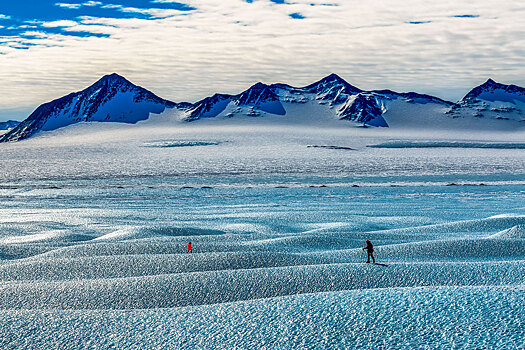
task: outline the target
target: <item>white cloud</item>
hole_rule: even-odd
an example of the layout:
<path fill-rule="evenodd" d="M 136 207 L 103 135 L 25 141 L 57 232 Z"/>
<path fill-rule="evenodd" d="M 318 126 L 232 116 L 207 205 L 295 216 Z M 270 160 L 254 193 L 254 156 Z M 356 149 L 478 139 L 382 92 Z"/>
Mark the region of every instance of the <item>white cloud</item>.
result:
<path fill-rule="evenodd" d="M 85 1 L 87 2 L 79 3 L 55 3 L 55 7 L 56 6 L 69 9 L 79 9 L 83 7 L 93 7 L 102 5 L 102 2 L 96 1 Z"/>
<path fill-rule="evenodd" d="M 102 5 L 102 2 L 98 1 L 88 1 L 81 4 L 84 6 L 93 7 L 95 6 L 99 6 Z"/>
<path fill-rule="evenodd" d="M 54 28 L 55 27 L 69 27 L 77 25 L 78 23 L 74 21 L 66 20 L 58 20 L 60 21 L 43 22 L 42 25 L 44 27 Z"/>
<path fill-rule="evenodd" d="M 116 9 L 145 14 L 156 18 L 112 18 L 78 17 L 78 24 L 64 27 L 63 31 L 82 31 L 112 35 L 108 38 L 51 35 L 31 38 L 33 44 L 43 43 L 27 50 L 11 50 L 0 46 L 0 82 L 0 109 L 33 106 L 87 86 L 106 73 L 116 71 L 163 97 L 178 101 L 186 100 L 193 101 L 216 92 L 237 93 L 255 82 L 286 82 L 296 86 L 304 85 L 332 72 L 336 72 L 353 84 L 364 89 L 390 88 L 401 91 L 415 90 L 455 100 L 488 77 L 504 82 L 525 85 L 525 29 L 522 24 L 525 13 L 521 0 L 511 0 L 496 3 L 491 0 L 470 1 L 446 0 L 435 2 L 385 0 L 381 1 L 337 0 L 296 0 L 285 5 L 276 5 L 268 0 L 260 0 L 250 3 L 240 0 L 190 0 L 183 2 L 198 9 L 184 12 L 122 7 Z M 294 20 L 288 15 L 297 12 L 305 16 L 306 20 Z M 460 18 L 451 16 L 475 14 L 478 18 Z M 409 24 L 417 21 L 431 21 L 423 25 Z M 333 3 L 338 6 L 320 6 Z"/>
<path fill-rule="evenodd" d="M 2 14 L 0 14 L 0 19 L 11 19 L 11 16 L 6 15 Z"/>
<path fill-rule="evenodd" d="M 70 9 L 78 9 L 82 7 L 82 4 L 63 3 L 56 3 L 55 5 L 59 7 Z"/>
<path fill-rule="evenodd" d="M 101 8 L 106 9 L 115 9 L 122 12 L 127 13 L 133 13 L 145 15 L 150 16 L 154 18 L 164 18 L 178 15 L 183 14 L 187 11 L 183 11 L 175 9 L 167 9 L 151 8 L 143 9 L 145 8 L 128 7 L 121 5 L 113 4 L 109 4 L 101 7 Z"/>
<path fill-rule="evenodd" d="M 63 29 L 65 33 L 66 32 L 81 32 L 99 34 L 105 34 L 109 35 L 116 34 L 118 33 L 119 29 L 113 26 L 97 25 L 93 25 L 75 24 L 77 25 L 67 27 Z"/>

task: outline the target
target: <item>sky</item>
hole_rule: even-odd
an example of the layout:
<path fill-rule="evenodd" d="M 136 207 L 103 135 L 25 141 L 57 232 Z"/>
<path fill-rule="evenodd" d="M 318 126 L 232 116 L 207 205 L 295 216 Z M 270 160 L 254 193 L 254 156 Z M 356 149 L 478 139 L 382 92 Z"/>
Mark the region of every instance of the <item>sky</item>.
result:
<path fill-rule="evenodd" d="M 90 85 L 104 75 L 115 72 L 167 99 L 193 102 L 217 92 L 237 93 L 260 81 L 267 83 L 283 82 L 296 86 L 303 86 L 335 72 L 352 84 L 366 90 L 387 88 L 401 92 L 415 91 L 457 101 L 473 87 L 491 78 L 500 82 L 525 86 L 525 3 L 521 0 L 394 0 L 108 0 L 92 1 L 2 0 L 0 7 L 0 120 L 23 120 L 39 105 Z"/>

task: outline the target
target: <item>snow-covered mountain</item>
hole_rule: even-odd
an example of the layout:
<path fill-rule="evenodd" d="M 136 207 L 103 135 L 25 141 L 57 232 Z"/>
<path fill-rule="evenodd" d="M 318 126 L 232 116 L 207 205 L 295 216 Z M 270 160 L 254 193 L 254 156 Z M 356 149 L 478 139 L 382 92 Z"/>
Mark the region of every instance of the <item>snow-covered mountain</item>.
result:
<path fill-rule="evenodd" d="M 21 122 L 13 120 L 7 120 L 9 121 L 1 122 L 0 123 L 0 130 L 9 130 L 17 126 Z"/>
<path fill-rule="evenodd" d="M 111 74 L 103 77 L 91 86 L 82 91 L 73 93 L 40 106 L 26 119 L 7 133 L 0 137 L 0 142 L 15 141 L 25 139 L 40 131 L 47 131 L 57 129 L 75 123 L 92 121 L 134 123 L 149 118 L 150 113 L 161 113 L 167 108 L 173 108 L 177 104 L 160 98 L 151 92 L 130 82 L 118 74 Z"/>
<path fill-rule="evenodd" d="M 186 116 L 183 120 L 192 121 L 207 118 L 224 117 L 229 118 L 238 116 L 261 117 L 267 115 L 286 115 L 292 104 L 303 104 L 304 108 L 294 108 L 294 113 L 311 114 L 315 106 L 322 106 L 334 120 L 346 120 L 365 125 L 385 127 L 389 126 L 388 118 L 396 122 L 396 112 L 410 116 L 423 113 L 418 108 L 425 105 L 425 113 L 433 118 L 445 118 L 444 113 L 455 104 L 432 96 L 413 93 L 398 93 L 390 90 L 372 91 L 364 91 L 350 84 L 336 74 L 332 74 L 306 87 L 295 87 L 284 84 L 277 84 L 267 85 L 259 82 L 238 95 L 231 95 L 217 94 L 199 101 L 185 110 Z"/>
<path fill-rule="evenodd" d="M 513 85 L 507 85 L 496 82 L 489 78 L 485 83 L 472 89 L 467 95 L 451 108 L 447 115 L 457 118 L 473 117 L 483 119 L 509 120 L 510 121 L 525 122 L 525 88 Z"/>
<path fill-rule="evenodd" d="M 312 84 L 302 87 L 295 87 L 280 83 L 269 85 L 259 82 L 237 95 L 222 94 L 218 93 L 194 103 L 176 103 L 165 100 L 115 74 L 104 77 L 88 88 L 40 106 L 23 122 L 0 137 L 0 142 L 23 140 L 40 131 L 52 130 L 82 121 L 114 122 L 135 123 L 149 118 L 150 113 L 162 113 L 167 108 L 171 109 L 178 115 L 174 120 L 185 122 L 193 122 L 204 119 L 214 119 L 218 122 L 225 119 L 237 120 L 241 123 L 248 118 L 261 117 L 269 123 L 279 120 L 292 124 L 316 121 L 317 124 L 334 123 L 339 126 L 366 126 L 404 128 L 470 128 L 482 126 L 486 128 L 501 127 L 515 129 L 525 125 L 525 89 L 517 86 L 500 84 L 490 79 L 485 83 L 475 88 L 456 104 L 433 96 L 413 92 L 401 93 L 389 90 L 364 91 L 350 84 L 336 74 L 332 74 Z"/>
<path fill-rule="evenodd" d="M 262 117 L 274 115 L 285 116 L 294 121 L 301 118 L 293 118 L 288 114 L 300 115 L 323 114 L 322 118 L 328 115 L 331 119 L 351 121 L 364 126 L 389 127 L 462 128 L 490 128 L 515 129 L 525 125 L 525 89 L 517 86 L 500 84 L 489 79 L 486 83 L 473 89 L 460 102 L 455 103 L 432 96 L 413 92 L 401 93 L 389 90 L 379 90 L 365 91 L 353 86 L 334 73 L 306 87 L 295 87 L 285 84 L 266 85 L 259 82 L 238 95 L 217 94 L 204 99 L 185 109 L 183 120 L 192 121 L 207 118 Z M 304 104 L 302 108 L 293 107 L 299 104 Z M 510 121 L 510 123 L 497 123 L 497 121 Z"/>

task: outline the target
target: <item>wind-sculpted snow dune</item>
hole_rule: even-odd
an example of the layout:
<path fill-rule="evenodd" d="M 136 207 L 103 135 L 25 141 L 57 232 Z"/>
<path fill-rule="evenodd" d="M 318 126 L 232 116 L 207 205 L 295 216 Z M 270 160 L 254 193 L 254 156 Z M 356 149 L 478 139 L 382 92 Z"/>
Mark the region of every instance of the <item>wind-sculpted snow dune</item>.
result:
<path fill-rule="evenodd" d="M 240 269 L 140 277 L 46 282 L 42 281 L 20 282 L 4 282 L 0 287 L 0 308 L 33 309 L 37 308 L 52 309 L 135 309 L 160 308 L 207 304 L 272 297 L 302 293 L 310 293 L 354 289 L 433 286 L 454 285 L 458 286 L 479 285 L 503 285 L 525 280 L 525 262 L 506 262 L 492 263 L 391 263 L 386 269 L 382 266 L 350 264 L 300 266 L 244 270 Z"/>
<path fill-rule="evenodd" d="M 0 198 L 0 283 L 0 348 L 26 348 L 257 348 L 519 348 L 523 333 L 525 262 L 525 216 L 523 212 L 523 185 L 506 183 L 490 186 L 352 186 L 353 181 L 346 185 L 312 188 L 293 179 L 281 182 L 291 186 L 251 188 L 246 184 L 210 188 L 183 188 L 168 181 L 159 185 L 156 179 L 142 179 L 116 190 L 114 184 L 86 188 L 67 183 L 68 197 L 60 197 L 60 189 L 38 190 L 14 194 L 7 188 Z M 365 264 L 367 255 L 362 249 L 366 238 L 374 242 L 376 264 Z M 186 252 L 191 241 L 193 253 Z M 442 178 L 428 180 L 443 183 Z"/>
<path fill-rule="evenodd" d="M 357 349 L 382 348 L 479 348 L 522 349 L 525 330 L 523 323 L 524 287 L 452 287 L 361 290 L 310 294 L 202 306 L 154 310 L 33 310 L 18 310 L 0 311 L 2 328 L 0 343 L 12 348 L 23 347 L 29 339 L 35 348 L 85 348 L 87 343 L 90 347 L 110 348 L 187 349 L 194 348 L 225 349 L 281 348 L 296 349 L 319 349 L 338 348 Z"/>
<path fill-rule="evenodd" d="M 419 235 L 427 239 L 429 233 L 441 232 L 442 239 L 413 241 L 409 243 L 389 243 L 376 246 L 376 257 L 387 264 L 373 265 L 359 264 L 363 259 L 363 252 L 358 248 L 345 249 L 345 244 L 353 243 L 340 237 L 329 239 L 329 233 L 317 234 L 291 235 L 273 238 L 255 235 L 228 235 L 212 230 L 148 229 L 149 239 L 144 229 L 135 229 L 136 236 L 108 234 L 73 246 L 55 247 L 44 253 L 25 258 L 7 261 L 0 265 L 0 307 L 8 309 L 58 308 L 63 309 L 133 309 L 174 307 L 218 303 L 308 293 L 356 289 L 390 288 L 395 287 L 505 285 L 525 280 L 525 241 L 522 237 L 523 216 L 500 216 L 490 218 L 385 231 L 374 237 L 379 231 L 365 233 L 381 242 L 380 237 L 393 236 L 410 231 L 413 237 Z M 190 238 L 199 248 L 199 253 L 185 254 L 180 248 Z M 458 233 L 471 232 L 471 236 L 457 238 Z M 331 244 L 339 243 L 339 249 L 331 249 Z M 114 241 L 106 238 L 125 240 Z M 301 247 L 294 250 L 290 246 Z"/>

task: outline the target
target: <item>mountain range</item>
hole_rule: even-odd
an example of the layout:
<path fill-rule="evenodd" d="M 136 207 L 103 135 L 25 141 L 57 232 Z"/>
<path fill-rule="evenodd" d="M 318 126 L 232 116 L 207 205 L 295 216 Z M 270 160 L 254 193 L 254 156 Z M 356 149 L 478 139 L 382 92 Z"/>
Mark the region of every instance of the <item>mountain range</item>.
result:
<path fill-rule="evenodd" d="M 19 121 L 11 120 L 7 120 L 9 121 L 1 122 L 0 123 L 0 130 L 9 130 L 17 126 L 20 122 Z"/>
<path fill-rule="evenodd" d="M 177 103 L 166 100 L 114 73 L 103 77 L 88 88 L 41 105 L 26 119 L 18 124 L 14 122 L 5 127 L 8 131 L 0 137 L 0 142 L 19 141 L 30 137 L 42 131 L 49 131 L 80 122 L 112 122 L 135 123 L 149 118 L 151 113 L 160 114 L 168 110 L 173 111 L 181 122 L 191 122 L 214 118 L 218 121 L 226 119 L 266 118 L 270 122 L 275 121 L 275 117 L 296 122 L 310 118 L 322 123 L 324 119 L 338 121 L 340 126 L 405 127 L 440 127 L 447 126 L 465 128 L 480 126 L 515 130 L 525 126 L 525 89 L 514 85 L 500 84 L 490 79 L 473 89 L 458 102 L 451 102 L 432 96 L 413 92 L 401 93 L 389 90 L 364 91 L 350 84 L 336 74 L 332 74 L 312 84 L 302 87 L 295 87 L 281 83 L 269 85 L 259 82 L 237 95 L 216 94 L 194 103 L 183 102 Z"/>

